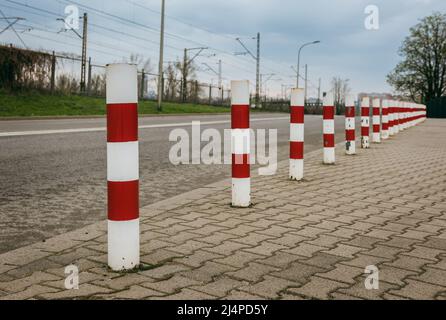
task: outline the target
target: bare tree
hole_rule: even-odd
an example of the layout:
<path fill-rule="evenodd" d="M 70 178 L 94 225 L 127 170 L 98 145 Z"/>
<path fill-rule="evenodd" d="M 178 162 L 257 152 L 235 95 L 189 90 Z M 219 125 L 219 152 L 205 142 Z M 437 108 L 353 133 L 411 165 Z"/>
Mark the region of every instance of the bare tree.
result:
<path fill-rule="evenodd" d="M 350 92 L 349 79 L 343 79 L 340 77 L 334 77 L 332 80 L 332 89 L 334 97 L 334 102 L 337 114 L 341 114 L 344 107 L 345 107 L 345 103 L 346 97 L 349 93 Z"/>
<path fill-rule="evenodd" d="M 143 70 L 147 73 L 149 73 L 153 72 L 153 66 L 150 58 L 146 59 L 142 55 L 138 54 L 132 53 L 128 59 L 126 59 L 126 62 L 131 63 L 137 65 L 137 66 L 139 70 Z"/>
<path fill-rule="evenodd" d="M 435 98 L 443 96 L 446 92 L 446 14 L 434 13 L 433 15 L 426 17 L 418 24 L 410 29 L 410 34 L 404 41 L 398 53 L 403 59 L 387 77 L 388 83 L 393 86 L 398 93 L 409 97 L 416 101 L 427 103 Z"/>
<path fill-rule="evenodd" d="M 186 63 L 186 66 L 184 66 L 184 62 L 182 61 L 177 60 L 175 63 L 175 67 L 179 72 L 181 74 L 181 78 L 184 79 L 188 79 L 186 85 L 182 84 L 183 87 L 185 87 L 186 92 L 184 92 L 184 95 L 187 101 L 193 94 L 196 91 L 195 84 L 197 67 L 193 61 L 191 62 Z M 183 89 L 180 90 L 183 91 Z"/>
<path fill-rule="evenodd" d="M 147 74 L 153 72 L 153 66 L 150 58 L 146 59 L 142 55 L 138 54 L 132 53 L 128 59 L 124 59 L 124 61 L 128 63 L 135 64 L 140 72 L 138 75 L 138 94 L 140 97 L 144 97 L 144 93 L 146 93 L 147 89 Z M 144 75 L 144 80 L 143 78 Z"/>
<path fill-rule="evenodd" d="M 172 63 L 169 63 L 167 69 L 166 67 L 165 75 L 167 84 L 166 85 L 166 98 L 172 100 L 176 98 L 177 94 L 181 94 L 180 93 L 179 81 L 177 79 L 178 75 L 178 71 Z"/>

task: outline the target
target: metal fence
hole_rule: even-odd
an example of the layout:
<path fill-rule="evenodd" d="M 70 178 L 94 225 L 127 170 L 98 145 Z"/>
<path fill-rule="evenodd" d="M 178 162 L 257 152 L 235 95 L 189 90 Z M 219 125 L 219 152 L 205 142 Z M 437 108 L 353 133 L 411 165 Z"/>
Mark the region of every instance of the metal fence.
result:
<path fill-rule="evenodd" d="M 9 45 L 0 45 L 0 88 L 13 91 L 26 90 L 36 90 L 49 93 L 74 94 L 79 94 L 100 97 L 105 97 L 105 65 L 96 64 L 90 58 L 87 63 L 85 90 L 81 89 L 81 60 L 77 55 L 61 54 L 23 49 Z M 215 105 L 230 105 L 230 90 L 196 80 L 188 80 L 185 87 L 181 79 L 163 79 L 163 101 Z M 138 90 L 140 99 L 157 100 L 158 75 L 144 70 L 138 70 Z"/>

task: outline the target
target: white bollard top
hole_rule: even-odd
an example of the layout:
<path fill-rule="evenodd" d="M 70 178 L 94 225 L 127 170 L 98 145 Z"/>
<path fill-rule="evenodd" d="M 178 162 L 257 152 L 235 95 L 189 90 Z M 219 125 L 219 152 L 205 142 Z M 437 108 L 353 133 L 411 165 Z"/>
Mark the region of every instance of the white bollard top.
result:
<path fill-rule="evenodd" d="M 334 96 L 332 92 L 328 92 L 324 98 L 323 99 L 323 106 L 334 106 Z"/>
<path fill-rule="evenodd" d="M 366 107 L 370 107 L 370 99 L 369 97 L 365 97 L 362 99 L 361 106 Z"/>
<path fill-rule="evenodd" d="M 304 89 L 298 88 L 293 88 L 291 92 L 291 100 L 290 105 L 293 106 L 304 106 L 305 104 L 305 93 Z"/>
<path fill-rule="evenodd" d="M 381 99 L 377 98 L 375 99 L 373 99 L 373 107 L 375 108 L 379 108 L 381 105 Z"/>
<path fill-rule="evenodd" d="M 239 81 L 231 81 L 231 104 L 234 105 L 249 105 L 250 103 L 250 98 L 249 81 L 247 80 L 241 80 Z"/>
<path fill-rule="evenodd" d="M 348 94 L 346 97 L 345 106 L 348 107 L 354 107 L 355 105 L 355 96 L 351 94 Z"/>
<path fill-rule="evenodd" d="M 109 104 L 136 103 L 138 103 L 138 90 L 137 69 L 137 65 L 131 64 L 120 63 L 118 64 L 110 64 L 106 66 L 106 103 Z"/>

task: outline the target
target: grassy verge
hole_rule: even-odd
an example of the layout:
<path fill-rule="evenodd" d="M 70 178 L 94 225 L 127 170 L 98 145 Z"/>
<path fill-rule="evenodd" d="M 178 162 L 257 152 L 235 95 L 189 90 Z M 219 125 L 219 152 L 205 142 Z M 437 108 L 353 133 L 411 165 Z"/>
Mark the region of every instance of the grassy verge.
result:
<path fill-rule="evenodd" d="M 25 93 L 10 94 L 4 91 L 0 91 L 0 117 L 22 117 L 45 116 L 92 116 L 105 114 L 105 99 L 101 98 L 89 97 L 73 95 L 69 96 L 61 95 L 49 95 L 29 92 Z M 157 104 L 153 101 L 141 101 L 139 104 L 139 114 L 170 114 L 193 113 L 216 113 L 229 112 L 230 108 L 203 105 L 172 103 L 163 103 L 163 110 L 161 113 L 157 111 Z"/>

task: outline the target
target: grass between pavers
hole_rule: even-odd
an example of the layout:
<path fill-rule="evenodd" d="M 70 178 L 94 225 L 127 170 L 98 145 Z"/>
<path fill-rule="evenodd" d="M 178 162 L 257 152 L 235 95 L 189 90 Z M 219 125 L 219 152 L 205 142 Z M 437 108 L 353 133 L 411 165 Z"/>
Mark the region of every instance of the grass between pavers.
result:
<path fill-rule="evenodd" d="M 52 95 L 33 92 L 10 93 L 0 90 L 0 117 L 7 117 L 60 116 L 88 116 L 105 115 L 105 98 L 90 97 L 75 95 Z M 144 100 L 139 102 L 139 114 L 177 114 L 200 113 L 223 113 L 230 112 L 230 108 L 219 106 L 173 103 L 163 103 L 163 112 L 157 112 L 157 102 Z"/>

